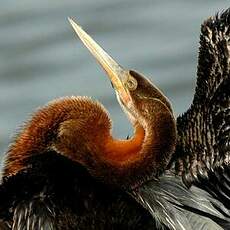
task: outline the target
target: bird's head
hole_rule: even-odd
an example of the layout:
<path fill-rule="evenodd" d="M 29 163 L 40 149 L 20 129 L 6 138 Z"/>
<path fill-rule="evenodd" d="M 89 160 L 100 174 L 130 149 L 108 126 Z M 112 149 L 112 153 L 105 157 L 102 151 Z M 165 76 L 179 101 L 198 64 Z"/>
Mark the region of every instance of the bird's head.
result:
<path fill-rule="evenodd" d="M 82 41 L 94 56 L 107 74 L 112 84 L 117 96 L 118 101 L 130 120 L 134 128 L 134 136 L 127 140 L 122 140 L 114 139 L 111 134 L 111 122 L 107 113 L 103 106 L 95 102 L 88 98 L 80 97 L 65 98 L 54 101 L 37 113 L 28 124 L 23 132 L 12 146 L 8 154 L 8 163 L 5 169 L 5 174 L 14 174 L 23 165 L 18 156 L 23 156 L 17 152 L 27 148 L 27 152 L 36 152 L 39 148 L 41 153 L 46 149 L 51 149 L 71 159 L 80 163 L 86 167 L 92 175 L 108 183 L 126 187 L 132 187 L 137 185 L 148 179 L 158 176 L 166 167 L 175 148 L 176 136 L 176 128 L 175 121 L 169 101 L 157 87 L 153 84 L 144 76 L 132 70 L 126 70 L 119 65 L 84 31 L 74 21 L 70 19 L 71 24 Z"/>

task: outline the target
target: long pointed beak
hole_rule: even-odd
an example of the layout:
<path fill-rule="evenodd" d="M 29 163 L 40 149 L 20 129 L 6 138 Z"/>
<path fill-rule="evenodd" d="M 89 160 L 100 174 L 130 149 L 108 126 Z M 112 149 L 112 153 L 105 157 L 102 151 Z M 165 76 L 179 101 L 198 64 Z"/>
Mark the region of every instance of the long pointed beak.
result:
<path fill-rule="evenodd" d="M 89 50 L 99 63 L 105 71 L 107 74 L 115 89 L 125 104 L 130 102 L 131 98 L 129 93 L 126 89 L 124 85 L 124 82 L 126 82 L 129 73 L 128 71 L 123 69 L 120 65 L 113 60 L 113 58 L 108 55 L 91 37 L 76 23 L 70 18 L 68 18 L 68 19 L 74 30 L 84 44 Z"/>

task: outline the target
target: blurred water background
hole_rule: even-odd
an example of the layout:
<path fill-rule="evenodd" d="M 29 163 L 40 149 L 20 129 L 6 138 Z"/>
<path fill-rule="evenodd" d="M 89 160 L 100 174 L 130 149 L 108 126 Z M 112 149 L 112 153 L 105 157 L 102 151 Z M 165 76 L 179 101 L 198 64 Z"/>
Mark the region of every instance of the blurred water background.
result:
<path fill-rule="evenodd" d="M 20 126 L 36 108 L 55 98 L 70 95 L 87 95 L 102 102 L 109 111 L 114 122 L 114 135 L 122 138 L 132 133 L 132 129 L 117 103 L 114 93 L 109 82 L 104 73 L 86 49 L 75 35 L 67 20 L 68 15 L 75 18 L 92 37 L 101 45 L 124 67 L 137 70 L 150 77 L 153 82 L 166 94 L 171 101 L 176 115 L 180 114 L 188 108 L 192 100 L 195 85 L 199 35 L 201 22 L 209 16 L 230 6 L 229 1 L 217 0 L 204 1 L 196 0 L 191 1 L 173 0 L 158 1 L 150 0 L 117 0 L 113 1 L 103 0 L 69 0 L 61 1 L 41 0 L 37 1 L 25 0 L 18 1 L 1 1 L 0 14 L 0 146 L 1 158 L 13 136 Z"/>

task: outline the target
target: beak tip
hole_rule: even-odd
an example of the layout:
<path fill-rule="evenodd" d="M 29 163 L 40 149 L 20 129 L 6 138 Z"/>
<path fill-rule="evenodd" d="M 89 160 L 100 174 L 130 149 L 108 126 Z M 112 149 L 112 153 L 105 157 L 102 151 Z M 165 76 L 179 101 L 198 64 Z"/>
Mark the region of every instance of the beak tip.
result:
<path fill-rule="evenodd" d="M 123 68 L 112 59 L 96 42 L 83 30 L 81 26 L 76 23 L 71 17 L 68 17 L 68 20 L 71 25 L 76 33 L 80 39 L 88 49 L 93 55 L 107 73 L 112 83 L 113 88 L 122 90 L 124 88 L 120 79 L 119 76 L 122 72 L 124 72 Z"/>
<path fill-rule="evenodd" d="M 77 25 L 71 17 L 68 17 L 68 20 L 72 27 L 76 27 L 76 25 Z"/>
<path fill-rule="evenodd" d="M 78 35 L 81 39 L 82 30 L 83 31 L 80 25 L 75 22 L 71 17 L 68 17 L 68 20 L 74 30 Z"/>

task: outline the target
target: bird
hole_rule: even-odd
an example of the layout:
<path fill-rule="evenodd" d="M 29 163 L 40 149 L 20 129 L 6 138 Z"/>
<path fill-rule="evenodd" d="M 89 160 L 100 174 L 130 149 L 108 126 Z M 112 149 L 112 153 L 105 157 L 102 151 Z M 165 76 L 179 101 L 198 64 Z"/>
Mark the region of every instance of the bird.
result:
<path fill-rule="evenodd" d="M 114 89 L 118 101 L 133 126 L 133 135 L 124 140 L 114 138 L 111 133 L 112 123 L 106 110 L 100 103 L 88 97 L 71 96 L 53 100 L 33 114 L 31 118 L 17 135 L 6 153 L 0 188 L 0 229 L 26 230 L 35 229 L 90 229 L 94 230 L 113 229 L 160 229 L 179 230 L 230 229 L 230 116 L 230 8 L 209 18 L 202 23 L 201 28 L 196 87 L 193 101 L 189 109 L 177 118 L 174 116 L 172 107 L 168 99 L 148 78 L 134 70 L 126 70 L 110 56 L 73 20 L 69 19 L 74 30 L 82 41 L 105 71 Z"/>

